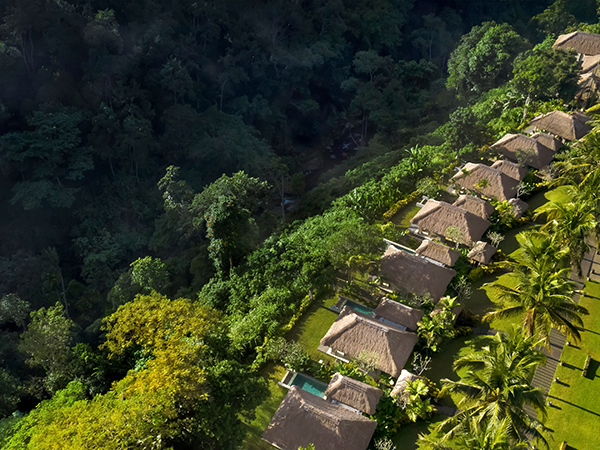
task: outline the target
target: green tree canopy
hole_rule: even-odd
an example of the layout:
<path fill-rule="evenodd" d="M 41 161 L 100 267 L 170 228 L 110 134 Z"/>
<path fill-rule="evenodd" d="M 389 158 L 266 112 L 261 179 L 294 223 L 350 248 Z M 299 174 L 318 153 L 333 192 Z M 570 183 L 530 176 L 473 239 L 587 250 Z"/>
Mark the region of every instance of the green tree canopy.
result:
<path fill-rule="evenodd" d="M 475 27 L 467 34 L 462 37 L 459 45 L 452 53 L 448 61 L 448 67 L 449 77 L 447 83 L 448 88 L 455 88 L 459 97 L 470 99 L 478 97 L 482 93 L 498 86 L 509 79 L 511 72 L 511 65 L 514 58 L 528 47 L 527 41 L 515 32 L 509 24 L 497 24 L 493 22 L 486 22 L 481 25 Z"/>
<path fill-rule="evenodd" d="M 485 429 L 489 426 L 505 429 L 513 444 L 530 437 L 547 446 L 545 439 L 541 432 L 545 429 L 540 422 L 530 417 L 523 407 L 532 405 L 541 416 L 546 415 L 543 392 L 529 385 L 529 381 L 536 367 L 545 362 L 545 356 L 535 348 L 539 341 L 532 337 L 524 338 L 517 329 L 513 328 L 507 334 L 501 333 L 496 334 L 491 342 L 479 352 L 468 353 L 454 361 L 454 370 L 468 369 L 461 381 L 442 379 L 442 393 L 458 394 L 462 397 L 458 405 L 460 410 L 458 414 L 443 421 L 436 430 L 443 433 L 441 443 L 461 435 L 468 429 L 474 418 L 478 428 Z"/>
<path fill-rule="evenodd" d="M 574 97 L 577 90 L 577 83 L 579 76 L 579 66 L 574 51 L 557 50 L 552 47 L 554 38 L 548 38 L 542 43 L 537 45 L 530 51 L 524 53 L 514 60 L 514 76 L 510 84 L 517 92 L 533 100 L 550 100 L 558 97 L 568 102 Z"/>
<path fill-rule="evenodd" d="M 81 146 L 81 132 L 79 128 L 85 117 L 82 111 L 75 108 L 46 104 L 28 118 L 27 122 L 32 131 L 13 132 L 0 136 L 0 143 L 4 148 L 4 156 L 7 160 L 19 163 L 26 174 L 25 180 L 14 185 L 12 203 L 21 203 L 25 209 L 39 208 L 45 202 L 56 207 L 69 207 L 74 201 L 78 189 L 73 182 L 83 179 L 85 172 L 93 169 L 92 148 Z"/>
<path fill-rule="evenodd" d="M 46 372 L 46 386 L 52 392 L 67 385 L 70 369 L 70 349 L 74 336 L 75 323 L 65 316 L 64 306 L 59 303 L 52 307 L 44 308 L 31 312 L 31 321 L 26 331 L 22 333 L 19 349 L 28 356 L 27 363 L 32 366 L 41 366 Z"/>

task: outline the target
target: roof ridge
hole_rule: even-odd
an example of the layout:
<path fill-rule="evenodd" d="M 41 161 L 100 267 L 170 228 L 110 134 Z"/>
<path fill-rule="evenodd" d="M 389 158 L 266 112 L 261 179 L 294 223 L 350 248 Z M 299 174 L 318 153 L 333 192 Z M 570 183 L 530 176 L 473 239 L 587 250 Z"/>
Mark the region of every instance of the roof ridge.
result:
<path fill-rule="evenodd" d="M 343 419 L 340 417 L 334 414 L 308 402 L 303 398 L 301 403 L 300 408 L 312 414 L 328 421 L 337 427 L 339 427 L 339 425 Z"/>
<path fill-rule="evenodd" d="M 342 375 L 340 380 L 339 381 L 342 385 L 350 386 L 356 390 L 362 392 L 360 393 L 365 393 L 369 390 L 368 389 L 370 386 L 364 383 L 346 376 Z"/>
<path fill-rule="evenodd" d="M 387 334 L 391 329 L 388 327 L 379 322 L 374 321 L 365 317 L 360 316 L 355 314 L 356 319 L 355 320 L 373 328 L 380 330 Z"/>

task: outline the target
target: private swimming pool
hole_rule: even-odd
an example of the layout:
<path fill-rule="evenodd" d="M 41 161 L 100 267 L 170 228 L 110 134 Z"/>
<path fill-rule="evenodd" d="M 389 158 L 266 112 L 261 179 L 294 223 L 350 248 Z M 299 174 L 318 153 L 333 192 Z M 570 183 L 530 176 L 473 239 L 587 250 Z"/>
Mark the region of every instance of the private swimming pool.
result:
<path fill-rule="evenodd" d="M 364 305 L 355 302 L 351 300 L 346 300 L 346 302 L 341 306 L 347 306 L 352 309 L 358 312 L 368 316 L 371 317 L 375 317 L 375 313 L 374 310 Z"/>
<path fill-rule="evenodd" d="M 292 386 L 296 386 L 310 393 L 324 399 L 327 386 L 328 385 L 307 375 L 301 373 L 289 371 L 280 383 L 280 385 L 289 389 Z"/>

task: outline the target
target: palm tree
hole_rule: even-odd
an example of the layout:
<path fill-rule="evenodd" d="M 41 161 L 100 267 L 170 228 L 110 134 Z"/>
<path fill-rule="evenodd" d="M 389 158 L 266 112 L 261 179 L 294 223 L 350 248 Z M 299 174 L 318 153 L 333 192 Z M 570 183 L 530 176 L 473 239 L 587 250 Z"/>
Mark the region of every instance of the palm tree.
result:
<path fill-rule="evenodd" d="M 464 429 L 453 439 L 451 443 L 443 443 L 434 435 L 419 435 L 418 445 L 420 449 L 437 450 L 502 450 L 527 449 L 528 445 L 523 442 L 512 442 L 509 430 L 509 422 L 505 419 L 498 424 L 493 424 L 489 422 L 481 424 L 475 417 L 469 417 L 464 424 Z"/>
<path fill-rule="evenodd" d="M 524 337 L 514 328 L 506 334 L 499 333 L 494 336 L 493 341 L 480 352 L 472 352 L 457 359 L 454 364 L 454 371 L 463 368 L 468 369 L 461 381 L 442 379 L 442 393 L 458 394 L 462 397 L 458 404 L 460 412 L 456 415 L 447 419 L 436 428 L 436 432 L 443 433 L 440 442 L 454 439 L 458 441 L 473 429 L 478 431 L 473 435 L 481 437 L 483 430 L 496 429 L 504 429 L 512 445 L 531 437 L 547 447 L 547 443 L 541 432 L 545 429 L 542 424 L 528 415 L 524 410 L 525 406 L 531 406 L 544 418 L 546 414 L 543 392 L 530 386 L 530 380 L 536 367 L 545 362 L 545 356 L 534 347 L 540 342 L 531 337 Z M 497 448 L 501 448 L 502 439 L 498 436 Z M 484 439 L 481 445 L 492 445 Z"/>
<path fill-rule="evenodd" d="M 542 339 L 549 343 L 548 338 L 551 328 L 554 327 L 576 341 L 580 340 L 579 326 L 584 326 L 580 314 L 589 315 L 587 309 L 575 303 L 571 298 L 575 292 L 572 284 L 567 278 L 570 269 L 566 268 L 557 271 L 547 270 L 542 272 L 530 274 L 518 271 L 512 274 L 516 282 L 513 287 L 502 284 L 497 281 L 483 285 L 492 287 L 497 292 L 499 299 L 506 305 L 498 310 L 485 315 L 483 319 L 489 321 L 496 319 L 507 318 L 524 314 L 523 329 L 527 335 Z"/>
<path fill-rule="evenodd" d="M 560 246 L 555 234 L 551 234 L 536 230 L 526 230 L 516 235 L 516 239 L 520 247 L 510 256 L 512 260 L 501 261 L 496 263 L 500 267 L 532 275 L 536 273 L 542 273 L 548 270 L 555 270 L 561 267 L 561 262 L 568 258 L 568 250 Z"/>
<path fill-rule="evenodd" d="M 590 237 L 597 239 L 600 237 L 600 224 L 596 219 L 595 212 L 595 204 L 578 195 L 572 186 L 573 196 L 568 203 L 550 201 L 536 210 L 534 219 L 542 215 L 546 215 L 548 221 L 540 230 L 546 230 L 558 237 L 562 246 L 568 251 L 571 266 L 578 271 L 578 276 L 582 277 L 581 263 L 586 253 L 591 249 L 587 242 Z"/>
<path fill-rule="evenodd" d="M 551 183 L 551 186 L 578 184 L 590 173 L 600 168 L 600 133 L 596 132 L 589 132 L 582 142 L 577 143 L 572 146 L 569 152 L 558 156 L 559 160 L 554 165 L 559 170 L 560 176 Z"/>

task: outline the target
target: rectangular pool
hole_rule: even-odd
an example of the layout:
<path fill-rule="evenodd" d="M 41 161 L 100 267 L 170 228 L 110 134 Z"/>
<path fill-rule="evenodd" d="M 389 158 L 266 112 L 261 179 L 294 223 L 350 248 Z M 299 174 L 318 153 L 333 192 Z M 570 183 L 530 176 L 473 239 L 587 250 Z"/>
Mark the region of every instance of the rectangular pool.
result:
<path fill-rule="evenodd" d="M 288 388 L 292 386 L 296 386 L 310 393 L 319 397 L 324 398 L 325 396 L 325 392 L 327 388 L 327 384 L 313 378 L 302 373 L 294 372 L 288 382 L 283 382 Z"/>
<path fill-rule="evenodd" d="M 340 309 L 343 309 L 344 306 L 347 306 L 352 309 L 369 317 L 375 317 L 375 313 L 374 310 L 364 305 L 360 304 L 348 299 L 346 299 L 346 301 L 342 304 Z"/>

